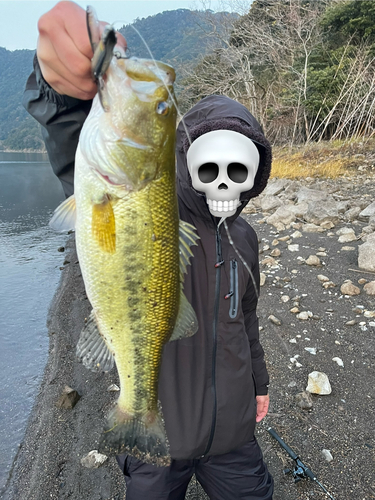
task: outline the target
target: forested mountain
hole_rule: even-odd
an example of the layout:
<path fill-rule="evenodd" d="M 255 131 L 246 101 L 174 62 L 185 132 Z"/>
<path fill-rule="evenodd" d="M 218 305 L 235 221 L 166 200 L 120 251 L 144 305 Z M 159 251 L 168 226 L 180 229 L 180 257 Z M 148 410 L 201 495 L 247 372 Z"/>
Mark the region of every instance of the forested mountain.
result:
<path fill-rule="evenodd" d="M 375 132 L 375 1 L 371 0 L 244 0 L 240 3 L 246 7 L 241 16 L 209 11 L 201 12 L 179 9 L 136 20 L 133 25 L 144 39 L 155 59 L 171 63 L 177 71 L 177 91 L 180 108 L 183 112 L 201 98 L 213 93 L 224 94 L 241 102 L 257 117 L 270 141 L 275 144 L 314 142 L 322 140 L 349 139 L 354 136 L 371 137 Z M 32 68 L 32 51 L 9 51 L 0 48 L 0 148 L 16 149 L 39 148 L 41 141 L 36 123 L 28 117 L 21 104 L 22 93 L 28 75 Z M 120 29 L 128 41 L 130 55 L 149 58 L 150 54 L 138 33 L 129 25 Z"/>
<path fill-rule="evenodd" d="M 22 106 L 22 96 L 26 81 L 32 70 L 33 50 L 17 50 L 12 52 L 0 47 L 0 149 L 18 150 L 29 149 L 39 149 L 44 146 L 37 122 L 29 116 Z M 136 20 L 133 24 L 145 39 L 155 59 L 171 63 L 176 69 L 179 76 L 179 68 L 186 63 L 204 54 L 207 49 L 208 38 L 203 30 L 209 31 L 209 26 L 202 27 L 201 14 L 185 9 L 179 9 Z M 119 30 L 124 33 L 128 42 L 130 55 L 149 58 L 150 55 L 139 35 L 128 25 Z M 220 16 L 226 16 L 226 14 L 214 14 L 219 25 L 221 25 Z"/>
<path fill-rule="evenodd" d="M 179 10 L 168 11 L 136 21 L 130 25 L 125 26 L 119 30 L 126 38 L 130 54 L 139 57 L 150 58 L 150 50 L 154 59 L 167 62 L 178 68 L 182 64 L 192 61 L 205 53 L 209 46 L 212 27 L 207 21 L 206 16 L 201 12 L 191 11 L 187 9 L 177 9 Z M 234 17 L 227 13 L 211 13 L 211 15 L 215 20 L 215 27 L 221 27 L 224 23 L 224 19 Z"/>
<path fill-rule="evenodd" d="M 22 105 L 22 96 L 26 81 L 32 69 L 32 62 L 35 51 L 29 50 L 17 50 L 12 52 L 0 47 L 0 149 L 18 150 L 29 149 L 42 149 L 43 143 L 37 122 L 29 116 Z"/>

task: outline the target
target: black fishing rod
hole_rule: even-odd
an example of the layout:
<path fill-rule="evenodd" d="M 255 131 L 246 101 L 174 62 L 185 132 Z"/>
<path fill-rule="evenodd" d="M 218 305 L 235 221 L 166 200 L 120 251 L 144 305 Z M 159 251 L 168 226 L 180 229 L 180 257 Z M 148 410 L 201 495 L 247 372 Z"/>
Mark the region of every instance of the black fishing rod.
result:
<path fill-rule="evenodd" d="M 295 463 L 294 469 L 285 469 L 284 472 L 285 474 L 292 473 L 295 484 L 303 479 L 309 478 L 313 481 L 328 495 L 331 500 L 335 500 L 334 498 L 327 490 L 318 480 L 313 472 L 301 461 L 299 457 L 282 439 L 273 428 L 269 427 L 268 431 L 274 439 L 275 438 L 282 447 L 294 461 Z"/>

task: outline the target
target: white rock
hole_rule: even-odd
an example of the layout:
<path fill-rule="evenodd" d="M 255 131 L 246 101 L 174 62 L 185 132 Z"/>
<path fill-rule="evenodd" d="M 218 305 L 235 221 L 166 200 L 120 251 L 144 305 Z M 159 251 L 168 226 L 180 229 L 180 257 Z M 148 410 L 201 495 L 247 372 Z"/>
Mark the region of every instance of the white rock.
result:
<path fill-rule="evenodd" d="M 368 295 L 374 296 L 375 294 L 375 281 L 372 281 L 364 285 L 363 289 L 366 293 Z"/>
<path fill-rule="evenodd" d="M 318 190 L 310 189 L 311 188 L 302 187 L 296 194 L 296 195 L 298 202 L 302 202 L 321 201 L 326 200 L 329 196 L 327 192 Z"/>
<path fill-rule="evenodd" d="M 302 231 L 308 233 L 315 233 L 324 232 L 324 229 L 321 227 L 315 224 L 304 224 L 302 227 Z"/>
<path fill-rule="evenodd" d="M 305 347 L 305 350 L 311 354 L 314 355 L 318 354 L 317 353 L 317 349 L 314 347 L 315 348 Z"/>
<path fill-rule="evenodd" d="M 296 344 L 297 342 L 298 341 L 294 338 L 293 338 L 288 341 L 291 343 L 292 343 Z"/>
<path fill-rule="evenodd" d="M 285 226 L 287 224 L 294 222 L 296 217 L 292 209 L 288 206 L 283 205 L 285 206 L 280 206 L 273 214 L 266 219 L 267 224 L 269 224 L 273 225 L 277 228 L 280 223 Z"/>
<path fill-rule="evenodd" d="M 312 313 L 311 311 L 303 311 L 296 315 L 297 320 L 298 319 L 303 320 L 307 320 L 314 315 Z"/>
<path fill-rule="evenodd" d="M 295 231 L 291 236 L 291 238 L 298 238 L 302 237 L 302 233 L 299 231 Z"/>
<path fill-rule="evenodd" d="M 325 373 L 316 371 L 314 371 L 309 374 L 308 379 L 308 384 L 306 388 L 306 392 L 307 391 L 314 394 L 325 395 L 331 394 L 332 390 L 328 377 Z"/>
<path fill-rule="evenodd" d="M 260 286 L 264 286 L 264 285 L 266 281 L 266 277 L 265 273 L 260 273 Z"/>
<path fill-rule="evenodd" d="M 341 243 L 349 243 L 349 242 L 357 240 L 357 238 L 353 230 L 353 233 L 349 233 L 341 235 L 338 240 L 340 244 Z"/>
<path fill-rule="evenodd" d="M 81 459 L 81 463 L 84 467 L 89 468 L 99 468 L 108 458 L 107 456 L 99 453 L 98 450 L 91 450 L 86 456 Z"/>
<path fill-rule="evenodd" d="M 298 252 L 299 250 L 299 245 L 297 244 L 290 244 L 292 245 L 288 245 L 288 250 L 292 252 Z"/>
<path fill-rule="evenodd" d="M 115 384 L 111 384 L 107 389 L 108 392 L 115 392 L 120 391 L 120 388 Z"/>
<path fill-rule="evenodd" d="M 327 282 L 331 280 L 327 277 L 323 275 L 318 275 L 317 277 L 319 281 L 323 282 Z"/>
<path fill-rule="evenodd" d="M 368 271 L 375 271 L 375 232 L 374 234 L 369 235 L 365 243 L 361 245 L 359 245 L 358 250 L 358 264 L 359 268 Z"/>
<path fill-rule="evenodd" d="M 352 228 L 344 227 L 342 228 L 340 228 L 337 232 L 336 230 L 336 235 L 339 236 L 345 235 L 348 234 L 354 234 L 354 230 Z"/>
<path fill-rule="evenodd" d="M 367 310 L 364 312 L 364 316 L 368 318 L 374 318 L 375 316 L 375 311 L 371 311 Z"/>
<path fill-rule="evenodd" d="M 326 461 L 331 462 L 333 459 L 333 457 L 330 451 L 331 450 L 323 449 L 322 452 L 322 454 Z"/>
<path fill-rule="evenodd" d="M 337 357 L 335 357 L 331 359 L 336 362 L 339 366 L 343 367 L 344 365 L 344 364 L 341 358 Z"/>
<path fill-rule="evenodd" d="M 281 301 L 284 303 L 288 302 L 290 299 L 291 298 L 287 295 L 282 295 L 281 297 Z"/>
<path fill-rule="evenodd" d="M 375 214 L 375 201 L 369 205 L 361 212 L 360 213 L 358 217 L 361 220 L 367 221 L 369 218 Z"/>

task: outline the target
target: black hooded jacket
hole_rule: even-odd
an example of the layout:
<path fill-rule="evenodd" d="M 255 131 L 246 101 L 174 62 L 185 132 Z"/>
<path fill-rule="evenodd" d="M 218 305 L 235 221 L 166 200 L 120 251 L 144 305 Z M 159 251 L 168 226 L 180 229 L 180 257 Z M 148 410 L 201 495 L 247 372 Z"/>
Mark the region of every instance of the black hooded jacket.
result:
<path fill-rule="evenodd" d="M 199 329 L 193 337 L 165 344 L 159 383 L 159 392 L 173 459 L 188 459 L 225 453 L 241 446 L 253 438 L 256 413 L 256 395 L 267 395 L 269 381 L 259 337 L 258 319 L 256 312 L 259 283 L 258 242 L 255 232 L 239 214 L 248 201 L 263 190 L 269 177 L 271 162 L 271 149 L 258 123 L 244 106 L 224 96 L 209 96 L 198 103 L 183 117 L 190 137 L 186 135 L 182 122 L 178 125 L 176 150 L 177 160 L 177 189 L 179 202 L 180 218 L 195 226 L 199 236 L 198 245 L 192 248 L 194 255 L 185 277 L 184 292 L 197 314 Z M 226 219 L 233 246 L 223 225 L 210 214 L 204 195 L 193 190 L 186 162 L 186 153 L 190 142 L 208 131 L 221 129 L 233 130 L 242 133 L 253 140 L 260 152 L 260 162 L 253 189 L 240 195 L 241 205 L 234 216 Z M 43 125 L 43 133 L 52 167 L 62 182 L 66 195 L 72 194 L 73 184 L 74 156 L 80 129 L 90 109 L 90 103 L 58 95 L 44 82 L 36 61 L 34 72 L 28 80 L 24 96 L 24 106 Z M 251 270 L 253 279 L 244 265 L 243 259 Z"/>

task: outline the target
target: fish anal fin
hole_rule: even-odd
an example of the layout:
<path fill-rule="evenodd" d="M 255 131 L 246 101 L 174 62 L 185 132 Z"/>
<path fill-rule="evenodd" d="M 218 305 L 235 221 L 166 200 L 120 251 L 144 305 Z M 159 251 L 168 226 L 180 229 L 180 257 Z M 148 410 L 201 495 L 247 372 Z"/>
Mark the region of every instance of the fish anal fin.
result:
<path fill-rule="evenodd" d="M 174 330 L 169 340 L 170 341 L 178 340 L 186 337 L 190 337 L 194 335 L 198 329 L 198 321 L 194 309 L 188 301 L 181 287 L 180 298 L 180 303 L 179 310 Z"/>
<path fill-rule="evenodd" d="M 85 367 L 95 372 L 101 371 L 108 372 L 114 366 L 114 359 L 113 355 L 108 348 L 103 337 L 101 335 L 99 331 L 93 311 L 92 311 L 86 324 L 82 331 L 77 345 L 76 352 L 77 355 L 80 359 Z"/>
<path fill-rule="evenodd" d="M 72 195 L 59 205 L 56 209 L 49 223 L 50 227 L 55 230 L 59 232 L 66 232 L 75 229 L 76 219 L 76 204 L 74 195 Z"/>
<path fill-rule="evenodd" d="M 189 261 L 193 254 L 190 247 L 197 244 L 199 237 L 196 233 L 195 227 L 188 223 L 184 221 L 180 220 L 179 225 L 179 242 L 180 264 L 180 280 L 183 281 L 184 275 L 187 271 L 187 267 L 190 263 Z"/>
<path fill-rule="evenodd" d="M 92 210 L 92 236 L 102 250 L 111 254 L 115 253 L 116 249 L 116 228 L 114 212 L 111 201 L 107 199 L 102 203 L 93 205 Z"/>

